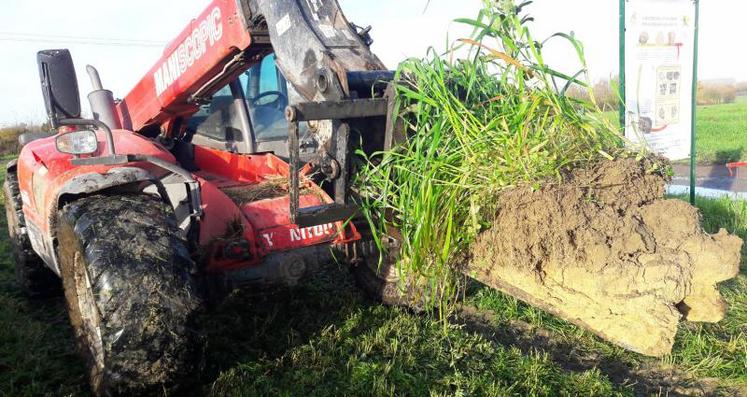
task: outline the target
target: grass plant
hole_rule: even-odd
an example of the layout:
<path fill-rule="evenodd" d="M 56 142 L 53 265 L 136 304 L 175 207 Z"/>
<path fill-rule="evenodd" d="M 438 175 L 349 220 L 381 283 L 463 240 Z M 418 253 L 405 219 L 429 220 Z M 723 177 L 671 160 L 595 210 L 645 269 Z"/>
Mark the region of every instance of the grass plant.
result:
<path fill-rule="evenodd" d="M 382 239 L 392 228 L 401 234 L 400 273 L 429 282 L 430 300 L 444 318 L 458 293 L 452 271 L 494 212 L 498 195 L 504 189 L 523 184 L 539 185 L 545 181 L 561 179 L 561 171 L 615 156 L 623 144 L 619 133 L 594 103 L 565 96 L 565 92 L 572 82 L 588 88 L 585 68 L 572 76 L 548 67 L 543 58 L 542 48 L 553 40 L 568 40 L 576 50 L 574 55 L 585 65 L 583 45 L 571 35 L 559 33 L 542 42 L 535 41 L 528 27 L 532 20 L 523 10 L 531 1 L 516 5 L 511 1 L 486 1 L 477 18 L 456 20 L 474 28 L 473 36 L 458 41 L 454 47 L 444 54 L 431 49 L 425 59 L 411 59 L 401 64 L 397 73 L 397 109 L 409 136 L 394 149 L 367 158 L 367 165 L 357 181 L 362 198 L 362 206 L 376 235 Z"/>

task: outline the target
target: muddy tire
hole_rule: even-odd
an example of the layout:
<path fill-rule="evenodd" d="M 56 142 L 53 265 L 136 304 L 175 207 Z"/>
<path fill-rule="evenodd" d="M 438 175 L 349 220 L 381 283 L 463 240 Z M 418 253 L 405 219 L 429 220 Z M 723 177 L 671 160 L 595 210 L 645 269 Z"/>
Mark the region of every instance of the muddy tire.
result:
<path fill-rule="evenodd" d="M 80 351 L 89 365 L 92 390 L 98 396 L 160 394 L 176 389 L 196 368 L 201 350 L 199 333 L 195 329 L 196 316 L 202 305 L 191 273 L 194 267 L 184 240 L 179 235 L 171 209 L 156 198 L 145 195 L 95 196 L 69 203 L 59 214 L 57 232 L 61 272 L 70 320 L 77 338 Z"/>
<path fill-rule="evenodd" d="M 43 261 L 33 250 L 28 235 L 25 230 L 26 227 L 17 175 L 12 172 L 8 172 L 3 186 L 5 202 L 6 217 L 12 253 L 15 264 L 15 270 L 17 282 L 23 292 L 30 298 L 45 298 L 60 295 L 62 290 L 59 278 L 52 270 L 47 267 Z"/>
<path fill-rule="evenodd" d="M 402 282 L 397 268 L 393 261 L 386 261 L 380 264 L 377 256 L 371 256 L 352 267 L 352 272 L 359 288 L 371 299 L 384 305 L 408 308 L 417 312 L 423 310 L 429 300 L 429 294 L 423 284 L 410 280 L 404 283 Z"/>
<path fill-rule="evenodd" d="M 365 294 L 370 298 L 380 303 L 397 306 L 404 305 L 405 303 L 398 287 L 399 278 L 393 265 L 387 263 L 383 263 L 380 268 L 373 260 L 365 260 L 353 267 L 352 271 L 358 285 Z"/>

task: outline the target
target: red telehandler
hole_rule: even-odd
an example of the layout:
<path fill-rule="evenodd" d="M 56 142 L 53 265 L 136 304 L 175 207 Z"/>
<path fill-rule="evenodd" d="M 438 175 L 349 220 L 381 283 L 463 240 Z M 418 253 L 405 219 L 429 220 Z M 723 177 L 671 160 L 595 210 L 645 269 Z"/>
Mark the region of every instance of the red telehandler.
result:
<path fill-rule="evenodd" d="M 388 260 L 379 268 L 380 251 L 367 235 L 365 222 L 359 222 L 349 186 L 356 169 L 353 152 L 371 153 L 389 148 L 398 136 L 388 119 L 392 103 L 389 84 L 394 76 L 370 50 L 370 31 L 347 22 L 336 0 L 215 0 L 166 48 L 163 56 L 125 98 L 117 101 L 103 86 L 95 68 L 87 66 L 94 90 L 88 95 L 93 118 L 82 119 L 78 85 L 69 51 L 48 49 L 37 54 L 45 107 L 55 134 L 28 134 L 19 138 L 23 147 L 18 158 L 7 166 L 6 209 L 19 281 L 30 296 L 49 296 L 62 289 L 80 349 L 89 364 L 91 386 L 96 395 L 127 395 L 156 392 L 178 386 L 199 363 L 200 335 L 194 320 L 205 299 L 238 288 L 296 284 L 323 262 L 336 258 L 348 261 L 365 291 L 391 304 L 401 298 Z"/>

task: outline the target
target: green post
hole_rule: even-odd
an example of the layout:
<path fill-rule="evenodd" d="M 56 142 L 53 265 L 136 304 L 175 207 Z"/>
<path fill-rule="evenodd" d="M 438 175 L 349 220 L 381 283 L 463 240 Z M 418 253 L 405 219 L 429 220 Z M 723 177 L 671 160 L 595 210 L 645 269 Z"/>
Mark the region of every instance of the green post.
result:
<path fill-rule="evenodd" d="M 694 49 L 693 72 L 692 95 L 691 143 L 690 168 L 690 203 L 695 206 L 696 193 L 695 195 L 696 183 L 696 126 L 697 96 L 698 86 L 698 48 L 699 26 L 699 0 L 694 0 L 695 10 L 694 35 Z"/>
<path fill-rule="evenodd" d="M 626 87 L 626 78 L 625 67 L 626 61 L 625 57 L 626 49 L 625 50 L 626 42 L 625 38 L 626 24 L 626 9 L 625 2 L 628 0 L 620 0 L 619 7 L 620 12 L 619 21 L 619 38 L 620 42 L 619 55 L 619 94 L 620 98 L 619 111 L 620 125 L 624 135 L 626 126 Z"/>

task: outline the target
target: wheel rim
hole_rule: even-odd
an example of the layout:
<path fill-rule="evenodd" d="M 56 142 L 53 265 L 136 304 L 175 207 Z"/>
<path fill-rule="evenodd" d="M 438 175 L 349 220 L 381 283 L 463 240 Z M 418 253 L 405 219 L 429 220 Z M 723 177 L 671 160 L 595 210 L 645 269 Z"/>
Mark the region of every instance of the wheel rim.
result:
<path fill-rule="evenodd" d="M 93 294 L 91 282 L 85 265 L 81 258 L 80 252 L 76 252 L 74 256 L 74 281 L 77 298 L 78 310 L 80 315 L 82 331 L 80 336 L 84 339 L 86 345 L 89 350 L 94 363 L 91 369 L 91 377 L 93 385 L 98 386 L 102 381 L 104 362 L 103 343 L 101 333 L 99 312 Z"/>

